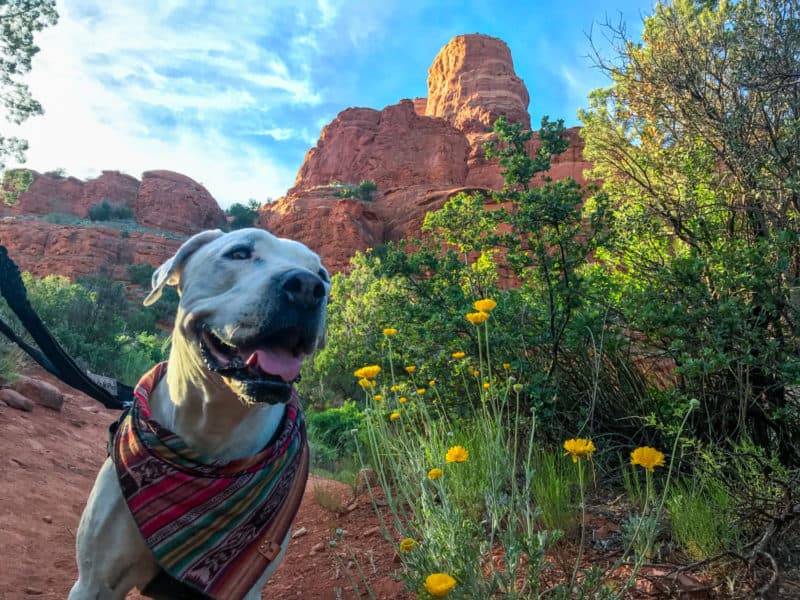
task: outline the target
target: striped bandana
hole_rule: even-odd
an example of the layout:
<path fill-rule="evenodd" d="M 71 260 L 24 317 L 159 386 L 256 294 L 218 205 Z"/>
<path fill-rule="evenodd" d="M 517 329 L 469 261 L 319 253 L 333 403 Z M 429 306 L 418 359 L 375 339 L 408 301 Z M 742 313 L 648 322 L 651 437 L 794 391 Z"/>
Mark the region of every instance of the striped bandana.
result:
<path fill-rule="evenodd" d="M 148 403 L 149 395 L 166 372 L 167 362 L 157 365 L 141 379 L 134 391 L 135 401 L 129 412 L 123 416 L 111 443 L 111 453 L 123 495 L 142 536 L 159 564 L 169 575 L 210 598 L 232 600 L 242 599 L 275 557 L 299 507 L 308 474 L 308 451 L 304 419 L 294 390 L 281 426 L 270 444 L 253 457 L 228 461 L 210 460 L 191 449 L 184 440 L 152 419 Z"/>

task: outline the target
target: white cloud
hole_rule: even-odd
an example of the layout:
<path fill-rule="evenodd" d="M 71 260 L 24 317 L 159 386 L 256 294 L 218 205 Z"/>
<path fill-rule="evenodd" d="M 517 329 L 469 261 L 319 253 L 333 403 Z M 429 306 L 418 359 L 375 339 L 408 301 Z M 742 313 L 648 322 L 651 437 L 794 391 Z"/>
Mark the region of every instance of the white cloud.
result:
<path fill-rule="evenodd" d="M 272 158 L 267 146 L 252 137 L 253 130 L 274 143 L 297 139 L 314 144 L 319 133 L 286 124 L 281 112 L 320 104 L 321 96 L 312 84 L 310 63 L 318 51 L 317 36 L 335 22 L 338 9 L 326 0 L 252 2 L 245 1 L 204 5 L 188 0 L 130 3 L 69 0 L 59 3 L 60 23 L 37 34 L 36 42 L 41 48 L 27 82 L 47 113 L 16 127 L 3 126 L 4 134 L 21 136 L 30 142 L 26 165 L 40 171 L 63 168 L 71 175 L 88 178 L 103 169 L 121 170 L 138 177 L 145 169 L 171 169 L 201 181 L 223 205 L 252 198 L 279 197 L 291 186 L 303 156 L 299 153 L 296 165 L 287 166 L 283 156 Z M 295 14 L 295 10 L 306 10 L 306 24 L 288 32 L 283 14 Z"/>

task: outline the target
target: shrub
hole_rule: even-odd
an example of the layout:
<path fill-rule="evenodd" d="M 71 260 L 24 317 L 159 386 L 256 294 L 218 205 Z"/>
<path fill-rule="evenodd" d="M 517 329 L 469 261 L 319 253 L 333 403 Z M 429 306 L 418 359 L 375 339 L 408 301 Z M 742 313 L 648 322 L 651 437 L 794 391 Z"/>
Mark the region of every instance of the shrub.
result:
<path fill-rule="evenodd" d="M 0 185 L 0 199 L 6 204 L 12 206 L 18 202 L 20 196 L 26 192 L 33 181 L 33 173 L 27 169 L 8 169 L 3 174 L 2 182 Z"/>
<path fill-rule="evenodd" d="M 151 285 L 151 279 L 155 269 L 152 265 L 145 263 L 129 265 L 127 269 L 129 278 L 132 284 L 149 289 Z"/>
<path fill-rule="evenodd" d="M 318 465 L 331 471 L 335 463 L 348 458 L 352 459 L 356 452 L 355 436 L 352 432 L 361 426 L 363 416 L 353 401 L 348 401 L 339 407 L 326 409 L 319 412 L 307 412 L 309 439 L 316 445 L 319 462 L 326 462 L 329 466 Z"/>
<path fill-rule="evenodd" d="M 126 297 L 126 290 L 122 284 L 100 276 L 82 278 L 77 282 L 71 282 L 64 277 L 51 275 L 37 280 L 26 273 L 22 274 L 31 304 L 56 338 L 70 355 L 86 368 L 98 373 L 114 377 L 128 384 L 133 384 L 153 363 L 164 359 L 167 353 L 166 334 L 154 326 L 155 318 L 139 319 L 135 330 L 127 320 L 134 312 Z M 4 319 L 22 333 L 22 327 L 4 305 L 0 310 Z M 148 330 L 136 330 L 142 325 L 152 327 Z"/>
<path fill-rule="evenodd" d="M 357 184 L 347 183 L 336 181 L 327 186 L 334 191 L 334 195 L 339 198 L 355 198 L 359 199 L 363 202 L 367 203 L 371 201 L 374 194 L 377 190 L 377 185 L 372 181 L 364 179 Z"/>
<path fill-rule="evenodd" d="M 101 202 L 90 206 L 88 210 L 88 216 L 91 221 L 128 220 L 132 220 L 134 216 L 132 210 L 125 205 L 111 204 L 106 199 Z"/>
<path fill-rule="evenodd" d="M 250 199 L 246 205 L 239 203 L 234 203 L 224 212 L 229 219 L 228 226 L 232 230 L 250 227 L 254 226 L 259 216 L 258 210 L 260 205 L 255 199 Z"/>

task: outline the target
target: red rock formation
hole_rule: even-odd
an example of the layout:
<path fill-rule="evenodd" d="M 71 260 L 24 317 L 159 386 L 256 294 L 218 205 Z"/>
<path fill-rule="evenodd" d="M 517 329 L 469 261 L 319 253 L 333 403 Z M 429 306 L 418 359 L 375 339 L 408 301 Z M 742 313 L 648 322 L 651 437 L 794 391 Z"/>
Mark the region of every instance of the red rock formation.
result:
<path fill-rule="evenodd" d="M 10 207 L 3 205 L 1 215 L 42 215 L 60 213 L 86 218 L 90 207 L 105 201 L 112 205 L 126 206 L 133 211 L 135 220 L 142 225 L 188 235 L 204 229 L 222 226 L 226 223 L 225 215 L 215 200 L 203 186 L 188 177 L 168 171 L 153 171 L 145 172 L 141 183 L 135 178 L 117 171 L 104 171 L 99 178 L 82 181 L 75 178 L 33 172 L 34 179 L 27 191 L 21 195 L 17 203 Z"/>
<path fill-rule="evenodd" d="M 59 213 L 85 218 L 91 206 L 106 201 L 112 205 L 129 205 L 136 196 L 139 184 L 135 178 L 117 171 L 103 171 L 99 177 L 84 182 L 74 177 L 64 177 L 52 174 L 40 174 L 33 171 L 33 181 L 26 192 L 21 195 L 17 203 L 10 207 L 3 205 L 2 215 L 41 215 Z"/>
<path fill-rule="evenodd" d="M 209 192 L 201 185 L 190 178 L 170 171 L 149 171 L 144 173 L 135 199 L 131 202 L 130 207 L 136 216 L 137 222 L 145 226 L 186 234 L 192 234 L 204 229 L 219 227 L 226 223 L 225 215 Z"/>
<path fill-rule="evenodd" d="M 376 246 L 384 241 L 384 224 L 372 210 L 372 206 L 351 198 L 336 198 L 325 188 L 296 196 L 289 196 L 263 206 L 260 215 L 260 226 L 279 236 L 302 241 L 321 256 L 326 267 L 333 272 L 345 270 L 354 252 Z"/>
<path fill-rule="evenodd" d="M 530 118 L 528 112 L 529 95 L 524 83 L 515 73 L 509 48 L 502 40 L 479 34 L 456 36 L 440 50 L 429 70 L 426 115 L 443 118 L 465 133 L 486 133 L 500 115 L 504 115 L 512 122 L 521 122 L 530 128 Z"/>
<path fill-rule="evenodd" d="M 403 100 L 398 104 L 387 107 L 380 111 L 366 108 L 351 108 L 339 113 L 332 123 L 324 127 L 317 145 L 308 152 L 290 194 L 339 181 L 355 183 L 365 179 L 375 182 L 382 193 L 394 188 L 423 184 L 448 186 L 461 184 L 466 176 L 466 160 L 469 148 L 465 136 L 443 120 L 421 117 L 415 111 L 413 101 Z"/>
<path fill-rule="evenodd" d="M 171 256 L 182 243 L 182 239 L 174 239 L 148 233 L 132 232 L 124 237 L 119 230 L 102 227 L 89 227 L 57 225 L 38 220 L 7 219 L 0 219 L 0 242 L 7 247 L 9 254 L 23 271 L 28 271 L 38 278 L 53 273 L 73 278 L 100 273 L 121 280 L 129 280 L 127 265 L 145 263 L 158 266 Z"/>
<path fill-rule="evenodd" d="M 428 73 L 428 97 L 402 101 L 381 111 L 354 107 L 339 114 L 334 121 L 323 129 L 319 142 L 307 154 L 294 185 L 284 198 L 261 208 L 260 224 L 277 235 L 301 240 L 321 254 L 329 270 L 346 270 L 349 259 L 357 250 L 419 234 L 426 212 L 439 209 L 455 192 L 500 189 L 504 182 L 497 162 L 486 160 L 482 145 L 493 136 L 487 130 L 500 115 L 529 126 L 528 93 L 523 82 L 515 75 L 509 49 L 501 40 L 481 35 L 468 35 L 456 37 L 439 52 Z M 556 179 L 570 176 L 583 183 L 583 170 L 591 166 L 582 157 L 583 144 L 576 127 L 566 132 L 571 145 L 565 154 L 553 159 L 549 176 Z M 324 187 L 333 181 L 356 183 L 364 178 L 376 182 L 379 192 L 367 206 L 356 200 L 338 200 Z M 535 136 L 527 146 L 532 154 L 539 148 Z"/>

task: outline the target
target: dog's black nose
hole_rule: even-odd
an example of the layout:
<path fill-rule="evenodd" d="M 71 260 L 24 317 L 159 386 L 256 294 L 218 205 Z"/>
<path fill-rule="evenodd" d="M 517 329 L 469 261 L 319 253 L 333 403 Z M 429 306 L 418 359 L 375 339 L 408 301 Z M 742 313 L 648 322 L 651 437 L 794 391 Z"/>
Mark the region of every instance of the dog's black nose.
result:
<path fill-rule="evenodd" d="M 319 306 L 326 294 L 325 286 L 321 279 L 313 273 L 299 269 L 293 269 L 283 274 L 281 278 L 281 288 L 291 302 L 305 308 L 313 308 Z"/>

